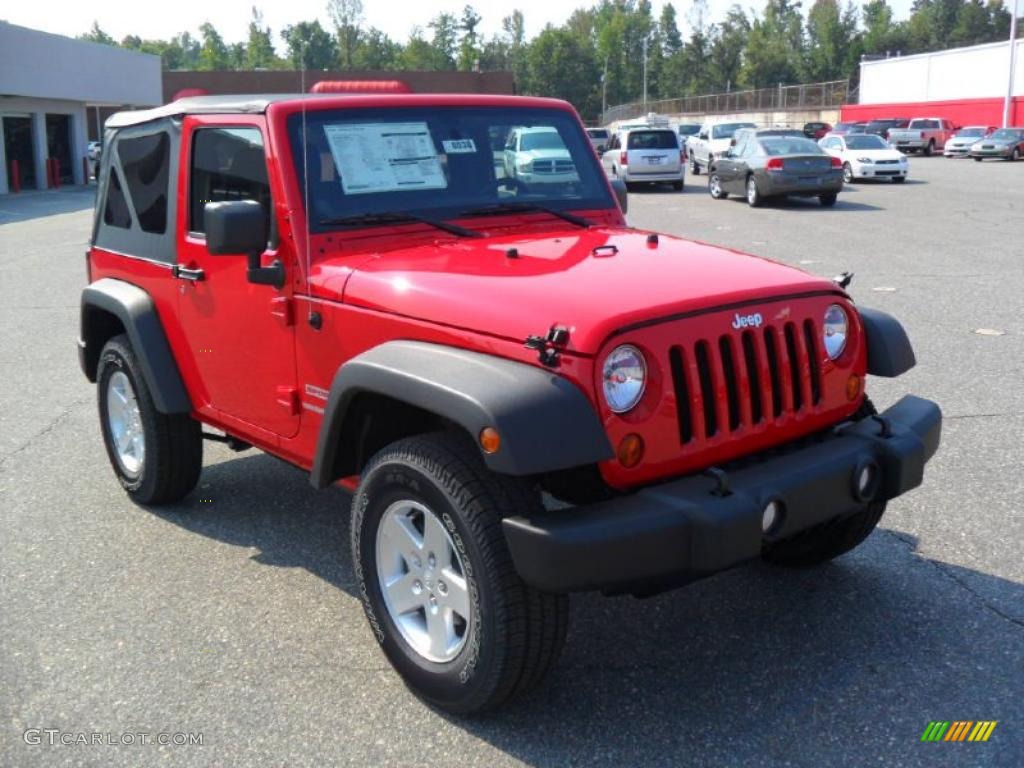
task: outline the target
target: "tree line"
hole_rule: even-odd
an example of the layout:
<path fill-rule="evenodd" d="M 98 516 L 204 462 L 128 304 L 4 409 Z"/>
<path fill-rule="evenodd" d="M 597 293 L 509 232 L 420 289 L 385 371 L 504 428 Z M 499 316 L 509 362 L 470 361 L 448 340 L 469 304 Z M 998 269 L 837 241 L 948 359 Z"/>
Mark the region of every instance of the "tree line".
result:
<path fill-rule="evenodd" d="M 682 22 L 673 3 L 666 3 L 655 19 L 650 0 L 607 0 L 576 9 L 562 26 L 549 25 L 528 40 L 522 11 L 514 10 L 501 20 L 501 32 L 486 38 L 479 29 L 483 17 L 469 4 L 459 12 L 440 12 L 424 27 L 415 26 L 404 43 L 365 23 L 362 0 L 328 0 L 328 27 L 315 20 L 300 21 L 279 31 L 285 48 L 278 50 L 260 11 L 254 6 L 246 40 L 228 43 L 209 21 L 200 26 L 196 37 L 186 30 L 167 40 L 145 40 L 131 34 L 118 42 L 96 24 L 80 38 L 161 56 L 165 69 L 202 70 L 262 69 L 359 70 L 512 70 L 520 92 L 569 99 L 586 118 L 597 117 L 604 99 L 610 105 L 641 100 L 645 57 L 648 100 L 760 87 L 857 78 L 860 57 L 908 54 L 1004 40 L 1009 36 L 1010 14 L 1002 0 L 914 0 L 909 19 L 897 21 L 887 0 L 870 0 L 859 6 L 851 0 L 814 0 L 805 15 L 800 0 L 768 0 L 760 12 L 734 4 L 720 21 L 711 22 L 706 0 L 691 0 Z"/>

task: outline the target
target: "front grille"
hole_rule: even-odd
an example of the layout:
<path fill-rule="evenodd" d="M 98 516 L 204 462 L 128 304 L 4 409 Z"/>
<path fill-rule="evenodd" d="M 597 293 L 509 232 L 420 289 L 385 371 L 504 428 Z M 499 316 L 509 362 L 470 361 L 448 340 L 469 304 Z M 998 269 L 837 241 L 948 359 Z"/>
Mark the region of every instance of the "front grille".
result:
<path fill-rule="evenodd" d="M 807 319 L 800 323 L 792 321 L 757 329 L 748 329 L 739 334 L 724 334 L 717 339 L 699 339 L 691 346 L 676 344 L 669 348 L 669 366 L 677 407 L 679 439 L 683 445 L 762 424 L 766 420 L 780 421 L 818 405 L 822 399 L 822 376 L 819 339 L 821 331 L 812 320 Z"/>
<path fill-rule="evenodd" d="M 881 160 L 877 161 L 877 164 L 882 165 L 888 165 L 897 164 L 901 161 L 894 159 L 889 160 Z"/>
<path fill-rule="evenodd" d="M 533 172 L 540 174 L 551 174 L 556 173 L 560 174 L 571 173 L 575 167 L 571 159 L 560 159 L 558 160 L 535 160 L 533 163 Z"/>

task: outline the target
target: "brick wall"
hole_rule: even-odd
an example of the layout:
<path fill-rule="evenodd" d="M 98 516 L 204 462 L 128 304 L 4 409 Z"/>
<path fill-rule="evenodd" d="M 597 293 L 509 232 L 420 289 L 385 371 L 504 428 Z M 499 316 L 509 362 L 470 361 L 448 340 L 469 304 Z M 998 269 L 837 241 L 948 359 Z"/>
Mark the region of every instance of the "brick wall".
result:
<path fill-rule="evenodd" d="M 334 72 L 306 71 L 306 90 L 320 80 L 382 80 L 399 79 L 405 81 L 416 93 L 450 93 L 515 94 L 514 75 L 508 71 L 471 72 L 439 71 L 405 71 L 401 72 L 359 71 Z M 297 71 L 163 71 L 163 101 L 168 103 L 176 92 L 187 88 L 201 88 L 212 94 L 298 93 L 301 89 L 301 74 Z"/>

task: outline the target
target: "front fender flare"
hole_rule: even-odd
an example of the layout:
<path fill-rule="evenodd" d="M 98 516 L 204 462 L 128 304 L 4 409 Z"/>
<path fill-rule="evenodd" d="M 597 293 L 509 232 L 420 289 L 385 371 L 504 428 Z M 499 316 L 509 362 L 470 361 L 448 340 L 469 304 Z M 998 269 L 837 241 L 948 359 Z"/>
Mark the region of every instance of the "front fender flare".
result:
<path fill-rule="evenodd" d="M 612 458 L 613 452 L 599 418 L 589 400 L 574 384 L 553 372 L 508 359 L 432 343 L 402 340 L 383 343 L 346 362 L 338 369 L 330 389 L 311 474 L 311 484 L 321 489 L 340 479 L 336 459 L 346 414 L 354 398 L 362 392 L 382 395 L 440 416 L 462 427 L 475 441 L 483 427 L 495 427 L 501 436 L 501 449 L 493 454 L 480 453 L 489 469 L 505 474 L 524 476 L 595 463 Z"/>
<path fill-rule="evenodd" d="M 916 360 L 911 343 L 903 327 L 898 320 L 884 312 L 868 308 L 857 307 L 865 333 L 867 346 L 868 374 L 884 377 L 898 377 L 915 366 Z"/>
<path fill-rule="evenodd" d="M 111 278 L 103 278 L 85 287 L 81 297 L 81 335 L 79 343 L 81 364 L 85 374 L 90 381 L 96 382 L 100 351 L 107 339 L 97 335 L 96 313 L 109 313 L 119 320 L 128 336 L 158 411 L 167 414 L 186 414 L 192 411 L 191 403 L 154 304 L 148 293 L 131 283 Z"/>

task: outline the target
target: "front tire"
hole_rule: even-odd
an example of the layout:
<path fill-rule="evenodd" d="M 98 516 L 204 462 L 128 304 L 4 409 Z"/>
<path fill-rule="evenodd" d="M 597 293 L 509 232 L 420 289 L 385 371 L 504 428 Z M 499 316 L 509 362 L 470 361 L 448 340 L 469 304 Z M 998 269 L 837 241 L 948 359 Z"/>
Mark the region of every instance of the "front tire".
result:
<path fill-rule="evenodd" d="M 152 396 L 127 335 L 122 334 L 110 339 L 101 351 L 97 378 L 98 388 L 98 403 L 102 434 L 110 462 L 119 481 L 134 502 L 144 505 L 156 505 L 175 502 L 187 495 L 198 482 L 202 465 L 202 437 L 200 424 L 187 414 L 163 414 L 156 409 Z"/>
<path fill-rule="evenodd" d="M 897 176 L 892 178 L 893 183 L 900 184 L 902 184 L 906 182 L 907 177 L 903 176 Z"/>
<path fill-rule="evenodd" d="M 728 198 L 728 193 L 722 188 L 721 179 L 717 172 L 711 171 L 708 178 L 708 188 L 709 194 L 713 199 L 720 200 Z"/>
<path fill-rule="evenodd" d="M 1021 156 L 1020 149 L 1015 147 L 1009 159 L 1014 162 L 1019 160 Z"/>
<path fill-rule="evenodd" d="M 568 598 L 543 592 L 526 585 L 515 571 L 502 529 L 502 518 L 541 509 L 539 494 L 524 481 L 490 472 L 485 466 L 476 447 L 463 436 L 440 433 L 404 439 L 381 450 L 364 469 L 353 505 L 351 547 L 362 603 L 371 627 L 386 656 L 414 693 L 431 703 L 452 713 L 465 714 L 494 709 L 534 687 L 555 664 L 564 644 L 568 623 Z"/>
<path fill-rule="evenodd" d="M 850 516 L 831 520 L 786 539 L 767 546 L 762 554 L 763 559 L 776 565 L 798 567 L 814 566 L 831 560 L 857 547 L 873 532 L 887 507 L 884 502 L 871 502 L 862 510 Z M 857 420 L 878 413 L 870 399 L 866 398 L 853 419 Z"/>

